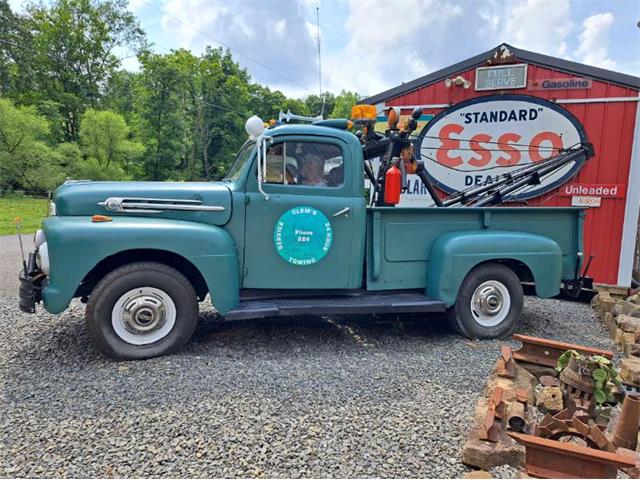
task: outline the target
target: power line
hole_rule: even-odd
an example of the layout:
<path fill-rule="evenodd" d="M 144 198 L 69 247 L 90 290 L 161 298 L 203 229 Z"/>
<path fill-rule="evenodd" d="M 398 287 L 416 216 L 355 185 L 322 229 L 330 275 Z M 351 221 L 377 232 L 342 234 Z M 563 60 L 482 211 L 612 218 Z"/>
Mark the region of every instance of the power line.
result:
<path fill-rule="evenodd" d="M 244 114 L 230 108 L 215 104 L 202 100 L 202 103 L 205 105 L 222 110 L 228 111 L 229 112 L 234 113 L 242 117 L 246 117 L 246 113 L 244 113 Z"/>
<path fill-rule="evenodd" d="M 307 87 L 275 70 L 250 56 L 231 47 L 215 39 L 206 33 L 187 23 L 177 17 L 154 5 L 150 2 L 146 0 L 143 0 L 143 2 L 159 12 L 175 20 L 217 44 L 247 59 L 278 76 L 302 88 L 307 91 L 310 91 Z"/>

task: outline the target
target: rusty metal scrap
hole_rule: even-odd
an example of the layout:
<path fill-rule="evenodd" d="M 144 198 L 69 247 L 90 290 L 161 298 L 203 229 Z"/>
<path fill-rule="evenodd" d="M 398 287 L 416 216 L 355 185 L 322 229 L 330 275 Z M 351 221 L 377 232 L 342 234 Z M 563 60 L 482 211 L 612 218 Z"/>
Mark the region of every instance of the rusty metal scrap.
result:
<path fill-rule="evenodd" d="M 573 411 L 566 409 L 554 415 L 546 414 L 540 423 L 535 425 L 532 432 L 534 436 L 560 441 L 562 439 L 567 440 L 569 437 L 580 438 L 591 448 L 610 452 L 615 452 L 615 446 L 605 436 L 599 426 L 591 422 L 589 415 L 581 411 Z"/>
<path fill-rule="evenodd" d="M 495 414 L 495 405 L 490 403 L 484 420 L 481 425 L 481 429 L 479 437 L 482 440 L 486 440 L 494 443 L 497 442 L 499 425 L 498 426 Z"/>
<path fill-rule="evenodd" d="M 504 415 L 505 411 L 505 403 L 503 400 L 503 396 L 504 392 L 502 387 L 495 387 L 489 402 L 495 406 L 495 417 L 502 419 Z"/>
<path fill-rule="evenodd" d="M 498 361 L 496 370 L 498 376 L 511 379 L 515 378 L 516 374 L 516 365 L 512 355 L 512 351 L 511 347 L 507 346 L 501 346 L 501 355 Z"/>
<path fill-rule="evenodd" d="M 512 352 L 512 355 L 515 360 L 555 368 L 559 357 L 565 350 L 575 350 L 581 353 L 592 355 L 601 355 L 610 359 L 613 359 L 613 352 L 579 345 L 561 342 L 535 337 L 516 334 L 512 337 L 522 343 L 522 347 Z"/>
<path fill-rule="evenodd" d="M 633 458 L 615 453 L 597 450 L 572 443 L 568 443 L 516 433 L 509 433 L 510 436 L 526 447 L 526 469 L 529 474 L 543 478 L 616 478 L 618 466 L 629 468 L 636 463 Z"/>
<path fill-rule="evenodd" d="M 500 419 L 505 415 L 505 403 L 503 400 L 503 389 L 500 387 L 496 387 L 493 391 L 491 397 L 488 402 L 487 412 L 481 425 L 481 429 L 479 437 L 482 440 L 490 441 L 495 443 L 498 439 L 498 433 L 501 426 L 501 422 Z"/>
<path fill-rule="evenodd" d="M 507 425 L 509 429 L 514 431 L 523 432 L 526 425 L 524 404 L 518 401 L 514 401 L 509 403 L 507 411 L 508 411 L 507 420 Z"/>
<path fill-rule="evenodd" d="M 544 387 L 545 386 L 560 386 L 560 381 L 558 378 L 548 375 L 541 375 L 539 379 L 540 384 Z"/>
<path fill-rule="evenodd" d="M 516 388 L 515 393 L 516 397 L 516 401 L 517 401 L 524 404 L 526 409 L 526 404 L 528 403 L 529 397 L 527 390 L 523 388 Z"/>
<path fill-rule="evenodd" d="M 594 449 L 575 444 L 520 433 L 508 432 L 511 437 L 525 446 L 525 466 L 528 474 L 541 478 L 616 478 L 618 467 L 631 468 L 635 466 L 635 461 L 632 457 L 616 453 Z"/>
<path fill-rule="evenodd" d="M 639 431 L 640 413 L 640 397 L 633 395 L 627 395 L 624 400 L 614 433 L 613 438 L 613 442 L 616 446 L 631 450 L 635 450 L 637 445 L 637 439 Z"/>

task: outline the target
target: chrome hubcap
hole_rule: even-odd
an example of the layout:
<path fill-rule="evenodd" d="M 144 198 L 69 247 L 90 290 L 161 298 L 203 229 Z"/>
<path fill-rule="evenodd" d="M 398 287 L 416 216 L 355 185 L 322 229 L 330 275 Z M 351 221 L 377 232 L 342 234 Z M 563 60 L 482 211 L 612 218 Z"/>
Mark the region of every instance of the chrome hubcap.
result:
<path fill-rule="evenodd" d="M 159 289 L 151 287 L 141 287 L 131 290 L 122 295 L 114 305 L 112 312 L 112 325 L 116 333 L 122 340 L 135 345 L 142 345 L 155 342 L 165 337 L 171 330 L 175 324 L 176 314 L 175 304 L 167 293 Z"/>
<path fill-rule="evenodd" d="M 479 285 L 474 292 L 471 299 L 471 311 L 475 319 L 480 325 L 488 327 L 497 325 L 503 321 L 508 314 L 510 307 L 510 297 L 509 292 L 505 285 L 498 281 L 494 280 L 488 280 Z"/>

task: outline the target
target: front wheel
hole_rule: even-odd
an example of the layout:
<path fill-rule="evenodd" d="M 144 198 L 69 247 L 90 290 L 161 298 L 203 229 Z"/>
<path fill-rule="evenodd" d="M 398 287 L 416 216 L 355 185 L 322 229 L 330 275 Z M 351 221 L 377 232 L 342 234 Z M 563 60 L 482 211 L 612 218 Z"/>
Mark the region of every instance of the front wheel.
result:
<path fill-rule="evenodd" d="M 105 354 L 113 358 L 133 360 L 165 355 L 174 352 L 187 342 L 195 329 L 198 316 L 198 308 L 197 297 L 192 285 L 180 272 L 166 265 L 153 262 L 139 262 L 120 267 L 107 274 L 95 287 L 88 302 L 86 312 L 86 321 L 89 333 L 97 347 Z"/>
<path fill-rule="evenodd" d="M 521 315 L 523 306 L 523 293 L 520 281 L 514 272 L 506 266 L 498 264 L 486 264 L 475 268 L 467 274 L 461 285 L 455 304 L 449 311 L 449 320 L 454 329 L 469 338 L 495 338 L 507 336 L 513 331 Z"/>

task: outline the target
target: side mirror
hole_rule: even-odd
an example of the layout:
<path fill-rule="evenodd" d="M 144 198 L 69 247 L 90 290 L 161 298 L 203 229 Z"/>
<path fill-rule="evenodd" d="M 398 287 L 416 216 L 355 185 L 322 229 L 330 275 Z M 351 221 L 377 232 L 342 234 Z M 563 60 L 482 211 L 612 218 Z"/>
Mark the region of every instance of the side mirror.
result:
<path fill-rule="evenodd" d="M 412 118 L 416 120 L 420 120 L 418 119 L 422 116 L 423 108 L 421 107 L 416 107 L 413 111 L 411 115 Z"/>

